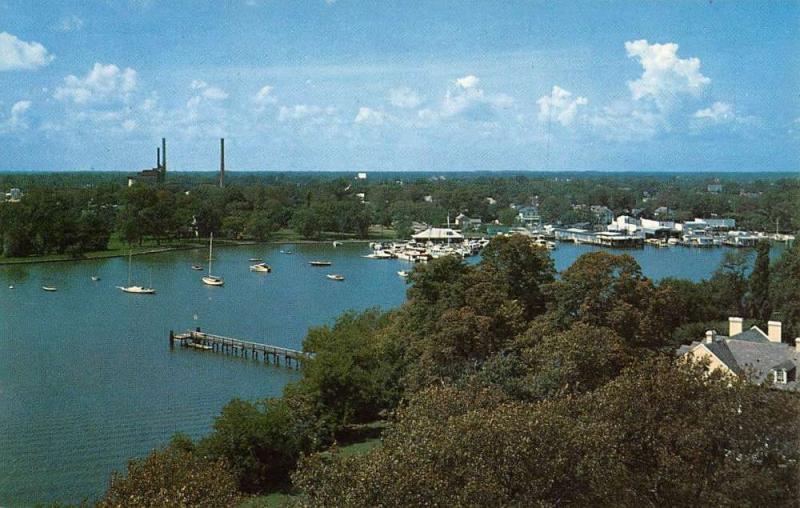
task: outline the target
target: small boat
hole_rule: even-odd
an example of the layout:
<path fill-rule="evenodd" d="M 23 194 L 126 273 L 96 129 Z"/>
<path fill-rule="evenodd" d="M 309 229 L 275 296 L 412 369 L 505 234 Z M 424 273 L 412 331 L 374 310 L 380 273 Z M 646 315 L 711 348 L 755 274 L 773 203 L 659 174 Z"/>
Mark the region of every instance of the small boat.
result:
<path fill-rule="evenodd" d="M 290 255 L 294 253 L 290 250 L 280 250 L 280 253 L 288 255 Z"/>
<path fill-rule="evenodd" d="M 117 286 L 117 288 L 126 293 L 135 294 L 156 294 L 156 289 L 149 287 L 144 287 L 133 285 L 127 286 Z"/>
<path fill-rule="evenodd" d="M 333 241 L 332 243 L 333 247 L 337 247 L 342 245 L 342 242 L 338 241 Z"/>
<path fill-rule="evenodd" d="M 91 276 L 91 280 L 95 282 L 99 281 L 102 279 L 98 276 Z"/>
<path fill-rule="evenodd" d="M 151 283 L 148 287 L 144 287 L 132 284 L 131 259 L 132 261 L 132 250 L 129 254 L 128 285 L 126 286 L 117 286 L 117 288 L 126 293 L 133 294 L 146 294 L 151 295 L 156 293 L 156 290 L 152 287 Z"/>
<path fill-rule="evenodd" d="M 329 261 L 315 260 L 316 261 L 311 261 L 308 263 L 312 266 L 317 267 L 331 266 L 333 262 Z"/>
<path fill-rule="evenodd" d="M 407 278 L 410 274 L 410 272 L 403 270 L 397 272 L 398 275 L 403 278 Z"/>
<path fill-rule="evenodd" d="M 9 289 L 15 289 L 15 286 L 13 285 L 9 285 Z"/>
<path fill-rule="evenodd" d="M 264 260 L 262 258 L 252 257 L 254 258 L 249 258 L 249 262 L 260 262 Z"/>
<path fill-rule="evenodd" d="M 213 233 L 211 233 L 210 238 L 209 245 L 208 268 L 208 274 L 202 277 L 202 282 L 207 285 L 212 286 L 223 286 L 224 282 L 223 278 L 211 274 L 211 270 L 213 257 L 212 253 L 213 251 Z"/>
<path fill-rule="evenodd" d="M 43 285 L 42 288 L 44 291 L 53 292 L 57 291 L 57 288 L 54 286 L 47 285 Z"/>
<path fill-rule="evenodd" d="M 270 273 L 271 271 L 271 267 L 267 264 L 262 262 L 262 263 L 255 264 L 250 266 L 250 271 L 264 273 Z"/>
<path fill-rule="evenodd" d="M 344 281 L 345 279 L 345 277 L 343 275 L 339 274 L 327 274 L 326 277 L 331 280 L 338 281 Z"/>
<path fill-rule="evenodd" d="M 203 270 L 203 267 L 202 266 L 193 264 L 192 267 L 191 265 L 192 270 L 201 271 Z"/>

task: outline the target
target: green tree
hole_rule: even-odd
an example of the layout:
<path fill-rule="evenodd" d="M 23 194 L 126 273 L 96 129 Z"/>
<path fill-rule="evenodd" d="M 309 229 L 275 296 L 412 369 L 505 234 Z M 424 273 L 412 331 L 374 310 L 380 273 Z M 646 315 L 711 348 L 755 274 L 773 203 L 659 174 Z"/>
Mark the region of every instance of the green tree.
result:
<path fill-rule="evenodd" d="M 753 269 L 749 278 L 750 296 L 749 300 L 750 314 L 753 318 L 757 319 L 764 326 L 770 318 L 772 312 L 769 292 L 770 280 L 770 260 L 769 255 L 770 249 L 770 245 L 768 241 L 762 240 L 756 245 L 756 258 Z"/>
<path fill-rule="evenodd" d="M 224 460 L 208 460 L 190 452 L 173 447 L 161 451 L 153 451 L 147 458 L 129 461 L 126 475 L 113 473 L 109 487 L 103 498 L 96 505 L 101 508 L 124 507 L 181 508 L 189 506 L 220 507 L 235 507 L 242 499 L 237 487 L 236 478 Z"/>

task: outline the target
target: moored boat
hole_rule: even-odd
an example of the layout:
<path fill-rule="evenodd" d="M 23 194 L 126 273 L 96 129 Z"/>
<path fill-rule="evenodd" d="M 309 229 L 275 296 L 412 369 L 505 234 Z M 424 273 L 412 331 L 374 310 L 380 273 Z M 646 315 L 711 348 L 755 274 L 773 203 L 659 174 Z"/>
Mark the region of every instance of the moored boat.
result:
<path fill-rule="evenodd" d="M 267 273 L 271 272 L 271 267 L 267 264 L 262 262 L 262 263 L 255 264 L 250 266 L 250 271 L 263 273 Z"/>
<path fill-rule="evenodd" d="M 47 285 L 43 285 L 42 288 L 45 291 L 49 292 L 53 292 L 57 291 L 57 288 L 55 286 Z"/>
<path fill-rule="evenodd" d="M 345 277 L 343 275 L 339 274 L 327 274 L 326 277 L 331 280 L 338 281 L 344 281 L 345 279 Z"/>
<path fill-rule="evenodd" d="M 330 266 L 332 265 L 332 261 L 320 260 L 309 261 L 310 266 L 319 267 Z"/>
<path fill-rule="evenodd" d="M 209 244 L 208 267 L 208 274 L 201 279 L 204 284 L 211 286 L 224 286 L 224 279 L 218 276 L 212 275 L 211 271 L 213 256 L 213 233 L 210 234 Z"/>
<path fill-rule="evenodd" d="M 410 274 L 410 272 L 403 270 L 397 272 L 398 275 L 403 278 L 407 278 Z"/>

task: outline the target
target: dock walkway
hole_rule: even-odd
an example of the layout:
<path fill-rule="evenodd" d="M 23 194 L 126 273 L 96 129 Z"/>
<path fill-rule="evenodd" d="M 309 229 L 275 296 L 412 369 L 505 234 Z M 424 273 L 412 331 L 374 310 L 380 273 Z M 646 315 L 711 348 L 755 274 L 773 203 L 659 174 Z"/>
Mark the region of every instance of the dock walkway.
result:
<path fill-rule="evenodd" d="M 271 345 L 206 333 L 197 328 L 196 330 L 183 333 L 177 333 L 170 331 L 169 339 L 170 347 L 174 348 L 176 343 L 184 347 L 235 355 L 256 360 L 262 359 L 266 363 L 273 362 L 277 365 L 281 365 L 281 358 L 287 367 L 299 368 L 304 361 L 314 357 L 312 353 Z"/>

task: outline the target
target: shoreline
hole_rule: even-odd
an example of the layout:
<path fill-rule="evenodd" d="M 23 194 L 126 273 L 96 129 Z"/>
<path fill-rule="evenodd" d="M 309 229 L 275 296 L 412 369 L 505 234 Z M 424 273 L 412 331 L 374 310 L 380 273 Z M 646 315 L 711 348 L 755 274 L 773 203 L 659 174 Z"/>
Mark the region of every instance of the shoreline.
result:
<path fill-rule="evenodd" d="M 115 251 L 95 251 L 80 257 L 74 257 L 69 255 L 40 257 L 0 259 L 0 266 L 25 265 L 29 264 L 75 262 L 124 257 L 129 256 L 128 252 Z M 258 245 L 299 244 L 321 244 L 334 242 L 332 240 L 271 240 L 262 242 L 254 241 L 242 241 L 224 240 L 216 242 L 221 246 L 231 246 L 236 247 Z M 200 243 L 175 246 L 153 247 L 138 252 L 134 251 L 131 255 L 136 256 L 150 255 L 176 251 L 204 248 L 206 244 Z M 343 243 L 363 243 L 389 241 L 389 239 L 345 239 L 335 241 Z"/>

